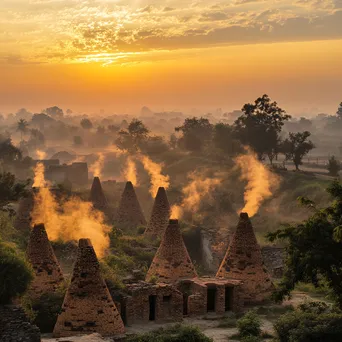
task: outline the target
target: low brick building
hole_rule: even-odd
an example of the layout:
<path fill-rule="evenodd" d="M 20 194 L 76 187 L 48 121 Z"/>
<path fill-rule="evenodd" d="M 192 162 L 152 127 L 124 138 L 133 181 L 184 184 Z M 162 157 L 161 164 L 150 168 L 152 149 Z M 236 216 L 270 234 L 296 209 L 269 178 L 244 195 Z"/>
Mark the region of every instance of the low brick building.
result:
<path fill-rule="evenodd" d="M 175 322 L 181 321 L 183 317 L 183 294 L 173 286 L 168 284 L 154 284 L 143 282 L 139 282 L 139 283 L 127 285 L 128 296 L 124 297 L 120 304 L 121 308 L 121 315 L 126 325 L 131 325 L 137 323 L 146 323 L 153 321 L 158 323 Z"/>
<path fill-rule="evenodd" d="M 55 292 L 57 288 L 61 285 L 64 280 L 61 269 L 51 245 L 45 229 L 44 224 L 39 224 L 32 227 L 27 249 L 27 257 L 33 268 L 34 272 L 34 278 L 30 286 L 29 291 L 31 298 L 40 297 L 42 294 Z"/>
<path fill-rule="evenodd" d="M 177 286 L 179 290 L 183 293 L 183 314 L 190 316 L 206 315 L 208 313 L 214 313 L 218 315 L 223 315 L 228 311 L 237 312 L 241 311 L 243 307 L 243 301 L 241 288 L 242 282 L 238 280 L 228 279 L 220 279 L 213 277 L 203 277 L 180 281 Z"/>

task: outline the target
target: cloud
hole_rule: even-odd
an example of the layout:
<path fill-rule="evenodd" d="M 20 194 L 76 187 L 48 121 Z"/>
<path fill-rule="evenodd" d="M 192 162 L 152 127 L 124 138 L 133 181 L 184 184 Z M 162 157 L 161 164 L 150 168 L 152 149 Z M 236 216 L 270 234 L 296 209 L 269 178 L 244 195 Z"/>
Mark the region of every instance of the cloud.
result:
<path fill-rule="evenodd" d="M 208 13 L 203 13 L 199 21 L 219 21 L 228 19 L 228 15 L 226 13 L 222 12 L 206 12 Z"/>

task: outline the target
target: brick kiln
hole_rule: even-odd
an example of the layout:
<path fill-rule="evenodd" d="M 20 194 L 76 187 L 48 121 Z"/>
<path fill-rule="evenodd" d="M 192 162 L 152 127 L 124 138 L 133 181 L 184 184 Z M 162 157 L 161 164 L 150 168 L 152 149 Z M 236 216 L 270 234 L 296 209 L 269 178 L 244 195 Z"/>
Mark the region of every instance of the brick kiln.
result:
<path fill-rule="evenodd" d="M 198 276 L 191 260 L 183 240 L 179 225 L 177 220 L 171 219 L 166 229 L 159 247 L 149 269 L 145 280 L 149 282 L 155 279 L 159 282 L 166 283 L 174 283 L 181 279 L 190 279 Z"/>
<path fill-rule="evenodd" d="M 159 187 L 153 206 L 150 220 L 146 230 L 144 234 L 147 236 L 154 238 L 157 237 L 161 238 L 165 231 L 169 221 L 171 212 L 170 206 L 165 189 L 164 187 Z"/>
<path fill-rule="evenodd" d="M 123 193 L 121 199 L 117 213 L 116 218 L 116 222 L 126 227 L 135 228 L 141 225 L 146 225 L 146 221 L 143 214 L 142 210 L 137 197 L 132 182 L 127 182 Z"/>
<path fill-rule="evenodd" d="M 63 302 L 62 311 L 57 320 L 53 334 L 56 337 L 65 337 L 92 333 L 96 332 L 104 336 L 112 336 L 124 333 L 124 324 L 105 283 L 100 274 L 100 266 L 90 240 L 88 239 L 80 239 L 77 258 L 74 268 L 71 282 Z"/>
<path fill-rule="evenodd" d="M 216 277 L 243 280 L 242 290 L 245 303 L 250 303 L 263 301 L 270 296 L 274 288 L 269 275 L 264 265 L 260 247 L 258 243 L 250 220 L 247 213 L 241 213 L 239 222 L 235 233 L 217 273 Z"/>
<path fill-rule="evenodd" d="M 92 203 L 94 208 L 101 211 L 106 211 L 108 208 L 108 203 L 103 191 L 99 177 L 94 177 L 91 189 L 90 196 L 90 200 Z"/>
<path fill-rule="evenodd" d="M 63 276 L 58 262 L 47 235 L 44 224 L 38 224 L 32 228 L 28 244 L 27 253 L 27 257 L 33 268 L 35 276 L 30 286 L 29 292 L 32 297 L 39 297 L 43 294 L 49 292 L 54 292 L 63 281 Z"/>

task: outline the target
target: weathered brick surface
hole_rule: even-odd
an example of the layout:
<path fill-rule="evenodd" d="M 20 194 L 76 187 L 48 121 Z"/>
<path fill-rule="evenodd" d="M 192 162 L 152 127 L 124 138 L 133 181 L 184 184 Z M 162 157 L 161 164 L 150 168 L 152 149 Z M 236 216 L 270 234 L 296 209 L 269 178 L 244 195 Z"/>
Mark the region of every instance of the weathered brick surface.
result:
<path fill-rule="evenodd" d="M 103 191 L 99 177 L 94 177 L 91 189 L 90 196 L 90 200 L 92 203 L 94 208 L 99 210 L 102 211 L 106 211 L 108 208 L 108 203 Z"/>
<path fill-rule="evenodd" d="M 0 306 L 0 342 L 41 342 L 41 335 L 39 330 L 37 326 L 31 324 L 25 314 L 22 308 L 17 306 L 9 305 L 4 306 Z"/>
<path fill-rule="evenodd" d="M 96 332 L 104 336 L 111 336 L 124 333 L 124 326 L 120 315 L 114 303 L 106 285 L 100 274 L 100 266 L 92 245 L 89 239 L 80 239 L 78 253 L 70 285 L 65 296 L 61 313 L 58 317 L 53 334 L 57 337 L 66 337 L 76 335 L 87 334 Z"/>
<path fill-rule="evenodd" d="M 169 221 L 170 215 L 170 206 L 165 189 L 164 187 L 159 187 L 153 206 L 150 220 L 146 230 L 144 234 L 153 238 L 159 237 L 160 238 L 162 237 L 165 231 Z"/>
<path fill-rule="evenodd" d="M 63 281 L 63 275 L 61 269 L 51 245 L 45 229 L 44 224 L 39 224 L 32 227 L 27 249 L 27 257 L 33 268 L 35 275 L 29 289 L 30 296 L 35 297 L 40 297 L 43 293 L 54 292 Z"/>
<path fill-rule="evenodd" d="M 155 296 L 155 316 L 154 321 L 159 323 L 168 322 L 174 322 L 181 321 L 183 316 L 183 294 L 173 286 L 168 284 L 151 284 L 144 282 L 139 282 L 141 283 L 129 285 L 127 288 L 129 295 L 125 301 L 126 321 L 128 325 L 136 323 L 146 323 L 150 321 L 150 304 L 149 300 L 150 296 Z"/>
<path fill-rule="evenodd" d="M 133 227 L 137 227 L 140 225 L 146 225 L 146 221 L 143 214 L 142 210 L 137 197 L 132 182 L 127 182 L 123 193 L 121 199 L 118 210 L 116 216 L 116 221 L 120 224 L 127 226 Z"/>
<path fill-rule="evenodd" d="M 149 269 L 145 280 L 149 282 L 155 277 L 158 282 L 167 283 L 174 283 L 182 279 L 190 279 L 198 276 L 184 243 L 178 222 L 178 220 L 170 220 L 164 234 L 160 245 Z"/>
<path fill-rule="evenodd" d="M 247 213 L 241 213 L 239 222 L 235 233 L 229 247 L 217 273 L 217 277 L 236 279 L 244 281 L 242 286 L 244 301 L 247 303 L 259 302 L 268 298 L 271 294 L 274 288 L 269 275 L 263 263 L 263 260 L 259 244 L 257 242 L 252 226 Z"/>
<path fill-rule="evenodd" d="M 284 266 L 285 250 L 283 247 L 271 246 L 266 246 L 261 249 L 264 262 L 265 265 L 268 271 L 271 275 L 272 277 L 277 278 L 281 278 L 283 274 Z"/>

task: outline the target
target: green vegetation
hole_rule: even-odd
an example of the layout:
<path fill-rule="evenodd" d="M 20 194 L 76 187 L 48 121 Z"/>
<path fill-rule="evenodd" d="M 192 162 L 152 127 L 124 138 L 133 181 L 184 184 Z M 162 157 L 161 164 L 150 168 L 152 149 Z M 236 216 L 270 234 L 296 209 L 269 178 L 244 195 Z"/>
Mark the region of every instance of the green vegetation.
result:
<path fill-rule="evenodd" d="M 322 282 L 326 282 L 333 293 L 336 301 L 340 308 L 342 308 L 342 186 L 338 181 L 334 181 L 327 189 L 334 201 L 328 206 L 322 209 L 316 208 L 315 203 L 304 197 L 300 198 L 301 203 L 313 211 L 312 215 L 301 223 L 297 224 L 287 225 L 283 228 L 273 233 L 269 233 L 268 236 L 271 241 L 278 239 L 285 239 L 288 243 L 287 252 L 286 269 L 284 277 L 280 283 L 278 289 L 275 294 L 276 299 L 281 300 L 285 297 L 290 295 L 296 284 L 300 282 L 309 282 L 318 287 Z"/>
<path fill-rule="evenodd" d="M 1 278 L 0 287 L 0 304 L 6 304 L 11 303 L 12 300 L 18 296 L 24 294 L 33 278 L 33 276 L 31 268 L 22 255 L 13 247 L 5 244 L 4 242 L 0 241 L 0 280 Z"/>
<path fill-rule="evenodd" d="M 58 314 L 60 313 L 66 290 L 66 286 L 61 286 L 56 292 L 52 293 L 45 293 L 40 297 L 32 300 L 26 295 L 22 302 L 27 315 L 34 324 L 37 325 L 42 333 L 51 333 L 54 327 L 57 320 Z"/>
<path fill-rule="evenodd" d="M 256 337 L 260 337 L 261 335 L 261 321 L 255 311 L 248 311 L 244 316 L 237 321 L 237 326 L 239 331 L 239 335 L 241 338 Z"/>
<path fill-rule="evenodd" d="M 324 303 L 316 302 L 302 304 L 296 311 L 281 316 L 276 322 L 274 326 L 280 342 L 319 342 L 323 341 L 336 342 L 342 340 L 342 312 L 331 308 Z"/>
<path fill-rule="evenodd" d="M 205 336 L 199 329 L 195 327 L 179 325 L 174 326 L 169 328 L 162 328 L 152 332 L 145 334 L 132 336 L 127 338 L 125 342 L 212 342 L 213 340 Z"/>
<path fill-rule="evenodd" d="M 335 156 L 333 156 L 329 159 L 327 168 L 329 172 L 329 175 L 333 177 L 337 177 L 341 169 L 341 165 L 339 161 L 337 160 Z"/>

